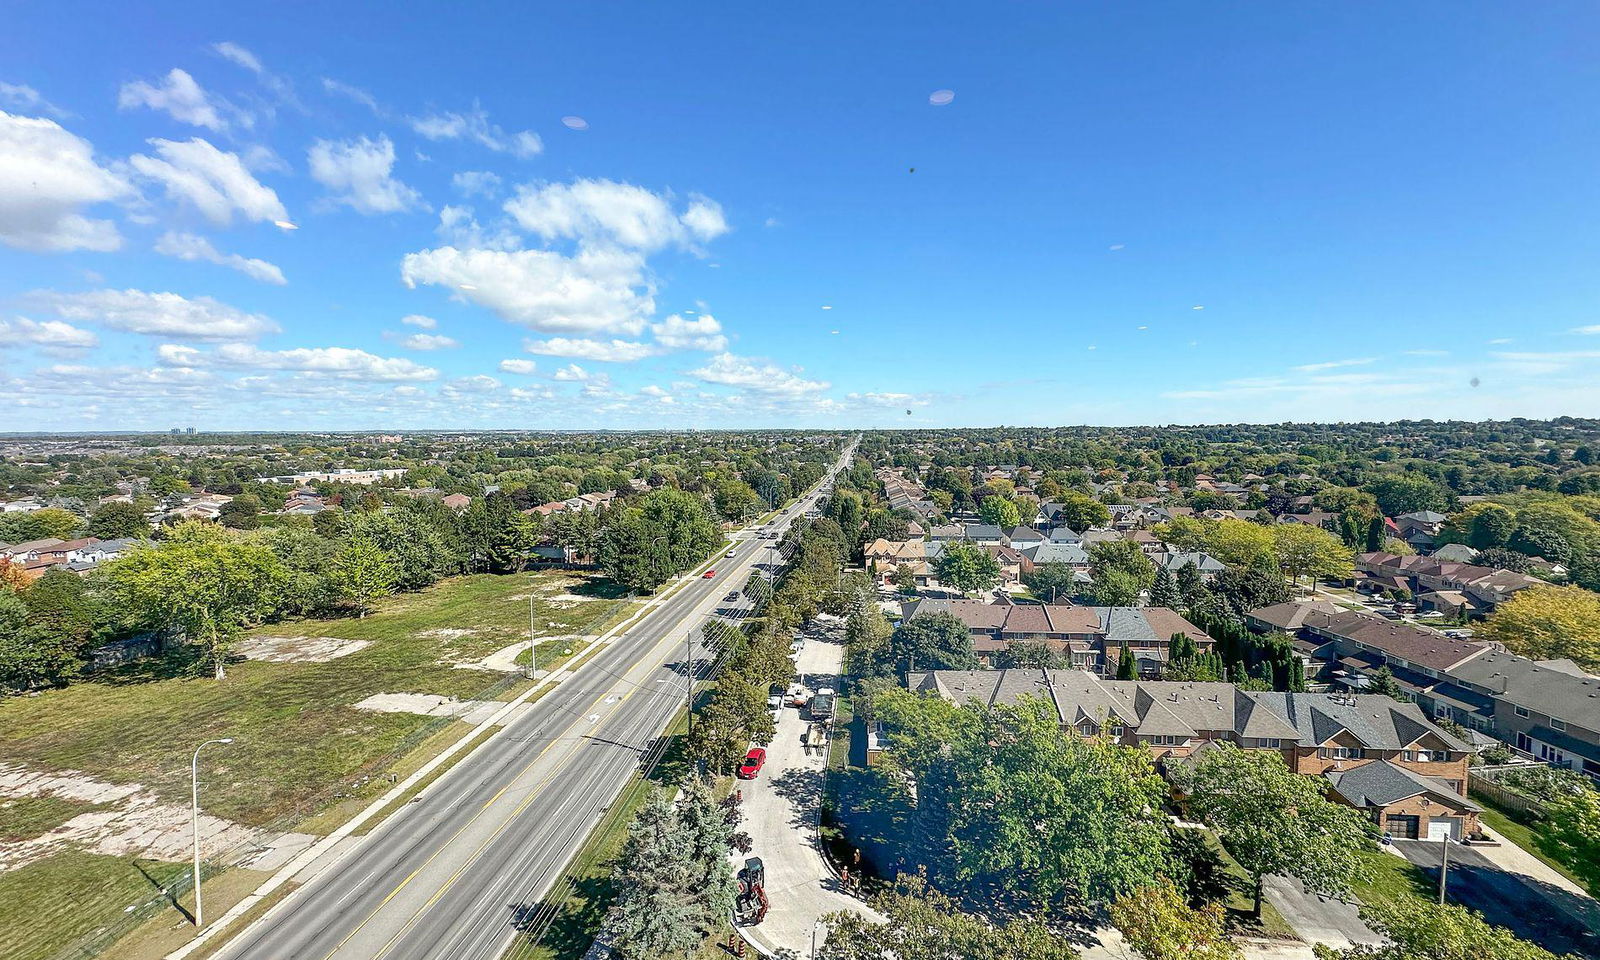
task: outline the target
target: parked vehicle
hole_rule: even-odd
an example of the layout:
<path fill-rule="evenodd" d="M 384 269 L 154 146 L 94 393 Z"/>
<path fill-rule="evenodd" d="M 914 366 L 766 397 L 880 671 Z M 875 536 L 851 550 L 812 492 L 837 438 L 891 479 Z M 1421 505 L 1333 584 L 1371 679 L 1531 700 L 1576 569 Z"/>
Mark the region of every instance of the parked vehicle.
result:
<path fill-rule="evenodd" d="M 825 694 L 819 693 L 811 698 L 808 704 L 807 711 L 809 719 L 824 723 L 831 722 L 835 714 L 835 698 L 833 694 Z"/>
<path fill-rule="evenodd" d="M 786 699 L 790 706 L 797 707 L 804 707 L 812 695 L 811 691 L 802 683 L 797 682 L 790 685 L 786 693 Z"/>
<path fill-rule="evenodd" d="M 766 752 L 764 748 L 754 747 L 749 750 L 737 771 L 738 779 L 751 780 L 756 778 L 766 759 Z"/>
<path fill-rule="evenodd" d="M 728 603 L 732 603 L 736 602 L 740 599 L 740 595 L 739 591 L 732 591 L 724 597 L 724 602 Z"/>

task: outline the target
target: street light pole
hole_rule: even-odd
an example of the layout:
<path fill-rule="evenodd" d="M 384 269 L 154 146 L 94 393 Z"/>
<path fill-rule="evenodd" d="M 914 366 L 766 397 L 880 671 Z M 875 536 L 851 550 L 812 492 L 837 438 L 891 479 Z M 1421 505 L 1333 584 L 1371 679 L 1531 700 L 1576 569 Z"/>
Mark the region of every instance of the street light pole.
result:
<path fill-rule="evenodd" d="M 537 660 L 535 617 L 535 599 L 530 593 L 529 600 L 530 660 L 529 679 L 536 677 L 538 671 Z"/>
<path fill-rule="evenodd" d="M 203 928 L 203 919 L 201 893 L 201 855 L 199 825 L 198 778 L 198 758 L 204 746 L 212 744 L 230 744 L 234 742 L 233 737 L 208 740 L 202 743 L 195 750 L 192 759 L 192 817 L 193 839 L 193 883 L 195 899 L 194 924 L 197 932 Z"/>

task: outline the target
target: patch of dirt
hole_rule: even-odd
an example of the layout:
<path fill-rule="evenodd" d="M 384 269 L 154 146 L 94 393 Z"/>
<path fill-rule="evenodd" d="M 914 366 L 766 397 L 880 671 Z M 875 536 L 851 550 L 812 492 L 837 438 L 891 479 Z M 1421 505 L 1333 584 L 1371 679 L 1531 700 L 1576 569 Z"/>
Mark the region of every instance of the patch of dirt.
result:
<path fill-rule="evenodd" d="M 454 717 L 472 724 L 480 724 L 506 705 L 502 702 L 493 701 L 459 700 L 455 698 L 428 694 L 406 693 L 382 693 L 371 695 L 353 706 L 358 709 L 389 713 L 406 713 L 437 717 Z"/>
<path fill-rule="evenodd" d="M 513 673 L 519 672 L 524 668 L 516 662 L 516 658 L 529 647 L 529 641 L 523 640 L 500 649 L 480 659 L 466 661 L 452 662 L 452 666 L 459 669 L 472 669 Z M 539 644 L 547 650 L 554 644 L 563 644 L 560 648 L 563 652 L 568 652 L 594 639 L 594 635 L 567 634 L 539 638 Z"/>
<path fill-rule="evenodd" d="M 100 854 L 182 861 L 192 855 L 191 811 L 188 805 L 164 803 L 140 784 L 111 784 L 80 772 L 31 770 L 18 763 L 0 763 L 0 798 L 53 795 L 102 805 L 106 808 L 82 813 L 42 836 L 23 841 L 0 843 L 0 872 L 20 867 L 67 848 L 81 849 Z M 259 840 L 260 831 L 202 813 L 199 820 L 203 857 Z"/>
<path fill-rule="evenodd" d="M 429 638 L 452 640 L 458 639 L 475 634 L 476 630 L 465 628 L 435 628 L 419 632 L 418 636 Z"/>
<path fill-rule="evenodd" d="M 568 609 L 583 603 L 591 602 L 592 598 L 585 597 L 566 592 L 549 597 L 544 601 L 550 606 L 557 609 Z"/>
<path fill-rule="evenodd" d="M 327 637 L 281 636 L 254 636 L 245 638 L 235 646 L 234 651 L 251 660 L 283 663 L 326 662 L 352 654 L 370 645 L 370 641 Z"/>

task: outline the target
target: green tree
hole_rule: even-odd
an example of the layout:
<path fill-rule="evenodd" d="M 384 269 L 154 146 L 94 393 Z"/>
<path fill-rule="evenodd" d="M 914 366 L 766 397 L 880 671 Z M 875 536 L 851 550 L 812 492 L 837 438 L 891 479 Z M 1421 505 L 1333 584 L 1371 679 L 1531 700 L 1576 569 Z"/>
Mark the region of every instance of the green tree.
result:
<path fill-rule="evenodd" d="M 24 691 L 43 686 L 65 683 L 81 669 L 80 647 L 64 632 L 51 630 L 29 621 L 29 608 L 20 596 L 8 588 L 0 587 L 0 691 Z"/>
<path fill-rule="evenodd" d="M 703 938 L 696 921 L 701 912 L 689 883 L 691 872 L 690 838 L 681 829 L 676 809 L 661 792 L 653 789 L 630 825 L 613 873 L 614 900 L 608 917 L 607 930 L 612 950 L 623 960 L 649 960 L 686 954 L 698 946 Z"/>
<path fill-rule="evenodd" d="M 902 594 L 913 595 L 917 592 L 917 584 L 915 570 L 908 564 L 899 564 L 892 576 L 892 581 Z"/>
<path fill-rule="evenodd" d="M 1022 574 L 1021 579 L 1024 585 L 1037 597 L 1046 603 L 1053 604 L 1062 598 L 1076 595 L 1078 587 L 1075 571 L 1067 564 L 1056 562 L 1045 562 Z"/>
<path fill-rule="evenodd" d="M 750 485 L 739 479 L 729 479 L 718 485 L 713 499 L 719 514 L 726 519 L 736 522 L 742 522 L 756 515 L 761 502 L 759 497 Z"/>
<path fill-rule="evenodd" d="M 1408 513 L 1428 510 L 1442 512 L 1447 511 L 1453 499 L 1448 491 L 1424 475 L 1414 473 L 1383 474 L 1368 483 L 1365 489 L 1375 497 L 1379 509 L 1385 517 L 1393 517 Z"/>
<path fill-rule="evenodd" d="M 888 919 L 883 923 L 873 922 L 857 911 L 841 911 L 822 918 L 828 934 L 816 953 L 819 960 L 945 960 L 1067 960 L 1078 955 L 1076 950 L 1037 919 L 1015 918 L 998 925 L 962 911 L 957 903 L 930 886 L 923 877 L 902 875 L 891 890 L 880 897 L 875 906 Z"/>
<path fill-rule="evenodd" d="M 1073 531 L 1081 532 L 1092 527 L 1102 527 L 1110 522 L 1109 507 L 1094 498 L 1078 492 L 1070 491 L 1063 494 L 1060 501 L 1061 509 L 1058 515 L 1059 522 Z"/>
<path fill-rule="evenodd" d="M 910 776 L 916 785 L 911 833 L 928 837 L 916 843 L 936 882 L 1042 907 L 1070 904 L 1102 904 L 1157 879 L 1167 860 L 1167 819 L 1162 809 L 1166 790 L 1148 751 L 1062 730 L 1053 706 L 1041 698 L 1025 697 L 1016 704 L 960 706 L 898 690 L 879 696 L 875 714 L 889 731 L 891 767 Z"/>
<path fill-rule="evenodd" d="M 1117 667 L 1115 675 L 1117 680 L 1137 680 L 1138 673 L 1137 662 L 1129 647 L 1128 643 L 1125 638 L 1121 643 L 1117 663 Z"/>
<path fill-rule="evenodd" d="M 1105 606 L 1129 606 L 1136 605 L 1142 592 L 1152 587 L 1156 574 L 1154 565 L 1137 544 L 1130 541 L 1118 540 L 1093 543 L 1088 548 L 1092 594 L 1097 604 Z"/>
<path fill-rule="evenodd" d="M 978 545 L 962 542 L 951 542 L 946 544 L 934 563 L 935 575 L 941 583 L 955 588 L 963 593 L 971 593 L 990 589 L 1000 581 L 1000 571 L 998 560 Z"/>
<path fill-rule="evenodd" d="M 735 904 L 737 885 L 729 859 L 733 836 L 733 823 L 719 803 L 710 783 L 703 777 L 691 775 L 682 785 L 681 794 L 676 806 L 678 829 L 686 843 L 686 889 L 694 892 L 694 920 L 701 929 L 711 929 L 729 915 Z"/>
<path fill-rule="evenodd" d="M 978 663 L 967 626 L 950 613 L 918 614 L 904 622 L 892 633 L 887 650 L 887 660 L 880 663 L 878 672 L 890 672 L 902 675 L 910 670 L 962 670 L 978 668 Z"/>
<path fill-rule="evenodd" d="M 621 583 L 639 590 L 651 590 L 671 576 L 689 569 L 702 561 L 722 540 L 705 499 L 683 490 L 668 488 L 653 492 L 642 499 L 637 507 L 628 508 L 609 527 L 600 549 L 600 565 L 607 575 Z"/>
<path fill-rule="evenodd" d="M 1381 946 L 1360 945 L 1338 951 L 1318 944 L 1316 951 L 1317 960 L 1490 960 L 1568 960 L 1516 936 L 1506 929 L 1485 923 L 1480 914 L 1454 904 L 1438 904 L 1416 896 L 1403 896 L 1378 905 L 1361 908 L 1360 915 L 1370 928 L 1391 941 Z"/>
<path fill-rule="evenodd" d="M 1478 632 L 1481 639 L 1503 643 L 1511 652 L 1535 659 L 1569 658 L 1589 670 L 1600 669 L 1600 594 L 1575 586 L 1548 586 L 1521 590 L 1499 606 Z"/>
<path fill-rule="evenodd" d="M 1160 567 L 1156 572 L 1150 591 L 1150 606 L 1176 609 L 1182 606 L 1183 598 L 1176 579 L 1170 570 L 1165 567 Z"/>
<path fill-rule="evenodd" d="M 174 526 L 160 546 L 138 549 L 105 565 L 105 576 L 137 619 L 154 628 L 172 627 L 181 631 L 190 643 L 200 646 L 212 665 L 216 679 L 224 679 L 227 655 L 239 632 L 271 611 L 289 576 L 274 553 L 262 545 L 233 538 L 219 527 L 196 520 Z"/>
<path fill-rule="evenodd" d="M 330 580 L 339 597 L 355 605 L 359 619 L 369 612 L 372 602 L 393 592 L 398 576 L 395 563 L 369 536 L 360 535 L 347 541 L 334 557 L 329 570 Z"/>
<path fill-rule="evenodd" d="M 1316 578 L 1347 578 L 1352 572 L 1352 553 L 1339 538 L 1319 528 L 1299 523 L 1276 524 L 1272 529 L 1273 549 L 1282 570 L 1296 583 L 1304 574 Z"/>
<path fill-rule="evenodd" d="M 1216 831 L 1228 851 L 1250 876 L 1254 892 L 1254 913 L 1259 916 L 1264 875 L 1275 874 L 1298 877 L 1311 891 L 1331 897 L 1347 894 L 1351 882 L 1360 875 L 1360 850 L 1369 847 L 1373 827 L 1362 812 L 1326 799 L 1326 782 L 1292 772 L 1276 751 L 1247 751 L 1221 743 L 1218 748 L 1179 768 L 1173 777 L 1177 786 L 1186 793 L 1189 808 Z"/>
<path fill-rule="evenodd" d="M 1227 934 L 1226 909 L 1221 903 L 1209 903 L 1193 909 L 1173 883 L 1164 881 L 1154 885 L 1140 887 L 1120 897 L 1111 904 L 1109 912 L 1112 923 L 1122 934 L 1128 946 L 1144 960 L 1235 960 L 1241 956 L 1240 949 Z"/>
<path fill-rule="evenodd" d="M 241 494 L 224 504 L 219 513 L 219 521 L 222 525 L 231 529 L 247 530 L 258 528 L 261 503 L 257 497 L 247 494 Z"/>
<path fill-rule="evenodd" d="M 989 496 L 983 502 L 979 511 L 980 519 L 985 523 L 997 526 L 1004 530 L 1009 530 L 1019 525 L 1021 520 L 1019 511 L 1015 503 L 1008 499 L 998 496 Z"/>
<path fill-rule="evenodd" d="M 103 540 L 109 540 L 145 536 L 149 534 L 151 528 L 142 511 L 134 503 L 115 501 L 100 506 L 91 516 L 88 525 L 88 534 Z"/>
<path fill-rule="evenodd" d="M 1541 848 L 1568 868 L 1593 890 L 1600 889 L 1600 792 L 1591 788 L 1561 795 L 1548 805 L 1545 812 L 1545 830 L 1539 839 Z"/>
<path fill-rule="evenodd" d="M 882 662 L 886 657 L 889 640 L 893 632 L 893 628 L 875 602 L 865 596 L 856 606 L 847 619 L 845 635 L 848 662 L 850 671 L 858 674 L 870 672 L 875 664 Z"/>

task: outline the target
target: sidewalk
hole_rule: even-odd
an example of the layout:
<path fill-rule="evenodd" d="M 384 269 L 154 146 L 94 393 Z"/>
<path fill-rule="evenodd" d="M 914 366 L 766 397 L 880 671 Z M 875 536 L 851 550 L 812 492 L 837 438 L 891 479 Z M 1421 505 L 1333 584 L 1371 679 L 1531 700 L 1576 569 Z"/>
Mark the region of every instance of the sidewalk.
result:
<path fill-rule="evenodd" d="M 742 827 L 755 841 L 749 856 L 763 859 L 770 910 L 761 925 L 738 928 L 744 938 L 765 955 L 809 956 L 817 921 L 826 914 L 848 909 L 881 920 L 877 912 L 839 889 L 839 884 L 822 857 L 818 828 L 826 751 L 808 752 L 803 743 L 808 726 L 800 710 L 786 706 L 777 724 L 777 735 L 769 746 L 767 763 L 756 780 L 737 783 L 744 795 Z M 801 653 L 797 667 L 809 686 L 834 685 L 843 661 L 843 645 L 811 636 Z M 735 866 L 742 866 L 744 855 L 734 854 Z M 818 930 L 819 942 L 826 935 Z"/>
<path fill-rule="evenodd" d="M 1549 884 L 1587 899 L 1593 899 L 1586 890 L 1559 873 L 1532 854 L 1486 826 L 1482 826 L 1483 832 L 1499 842 L 1499 846 L 1471 846 L 1471 850 L 1507 872 L 1521 874 L 1543 883 Z"/>

